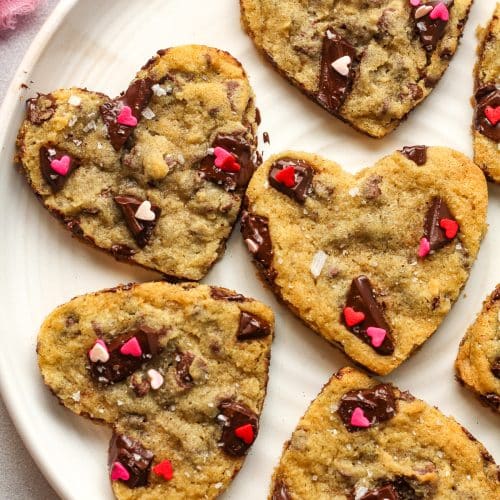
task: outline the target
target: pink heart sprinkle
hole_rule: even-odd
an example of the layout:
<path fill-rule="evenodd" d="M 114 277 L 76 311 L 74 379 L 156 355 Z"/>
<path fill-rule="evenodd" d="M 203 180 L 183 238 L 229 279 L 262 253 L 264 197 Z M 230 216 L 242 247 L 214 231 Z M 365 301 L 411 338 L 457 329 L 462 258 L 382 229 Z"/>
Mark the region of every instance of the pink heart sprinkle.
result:
<path fill-rule="evenodd" d="M 361 408 L 357 407 L 356 407 L 353 412 L 351 416 L 351 422 L 350 422 L 352 426 L 366 428 L 371 426 L 370 422 L 365 416 L 364 412 Z"/>
<path fill-rule="evenodd" d="M 366 331 L 368 336 L 371 338 L 371 342 L 374 347 L 380 347 L 382 344 L 387 334 L 386 330 L 381 328 L 373 327 L 368 327 Z"/>
<path fill-rule="evenodd" d="M 443 21 L 448 21 L 449 19 L 449 12 L 445 4 L 441 2 L 440 3 L 436 5 L 430 14 L 430 18 L 434 20 L 439 18 Z"/>
<path fill-rule="evenodd" d="M 430 243 L 428 239 L 426 238 L 421 238 L 418 253 L 418 257 L 423 258 L 424 258 L 429 254 L 430 250 Z"/>
<path fill-rule="evenodd" d="M 421 4 L 421 0 L 410 0 L 410 4 L 414 7 L 416 7 L 420 5 Z"/>
<path fill-rule="evenodd" d="M 121 480 L 126 481 L 130 479 L 130 474 L 126 468 L 119 462 L 114 462 L 112 466 L 111 475 L 111 480 L 114 481 Z"/>
<path fill-rule="evenodd" d="M 52 170 L 53 170 L 60 175 L 65 176 L 68 174 L 70 167 L 71 163 L 71 159 L 68 155 L 64 155 L 59 159 L 55 159 L 51 161 L 50 166 Z"/>
<path fill-rule="evenodd" d="M 140 357 L 142 354 L 142 350 L 137 338 L 136 337 L 132 337 L 132 338 L 125 343 L 124 343 L 120 349 L 120 353 L 124 355 L 129 355 L 135 357 Z"/>
<path fill-rule="evenodd" d="M 137 117 L 133 116 L 131 108 L 128 106 L 123 106 L 117 118 L 117 122 L 122 125 L 124 125 L 132 127 L 136 127 L 138 122 Z"/>

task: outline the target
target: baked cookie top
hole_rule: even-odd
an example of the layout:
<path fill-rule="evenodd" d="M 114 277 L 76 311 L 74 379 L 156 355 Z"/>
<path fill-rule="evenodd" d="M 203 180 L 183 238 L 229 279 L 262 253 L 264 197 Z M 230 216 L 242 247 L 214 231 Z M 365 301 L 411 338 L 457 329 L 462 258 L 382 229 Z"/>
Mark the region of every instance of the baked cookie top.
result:
<path fill-rule="evenodd" d="M 194 284 L 172 285 L 162 281 L 137 285 L 129 285 L 79 297 L 59 307 L 46 318 L 38 337 L 38 362 L 44 381 L 61 403 L 75 413 L 111 427 L 113 431 L 109 452 L 109 464 L 113 490 L 117 498 L 149 500 L 157 499 L 214 498 L 223 492 L 242 465 L 245 454 L 257 436 L 259 419 L 266 391 L 274 319 L 271 310 L 262 304 L 225 289 Z"/>
<path fill-rule="evenodd" d="M 100 93 L 74 88 L 60 90 L 28 100 L 27 116 L 21 127 L 18 138 L 18 160 L 29 183 L 46 208 L 77 236 L 116 257 L 179 279 L 200 280 L 221 254 L 240 210 L 243 193 L 254 170 L 257 119 L 253 93 L 241 64 L 227 53 L 203 46 L 185 46 L 160 51 L 139 72 L 124 94 L 113 100 Z"/>
<path fill-rule="evenodd" d="M 497 3 L 495 11 L 489 25 L 484 29 L 478 29 L 479 44 L 478 51 L 478 59 L 475 69 L 475 95 L 473 101 L 475 107 L 473 128 L 474 142 L 474 160 L 484 171 L 488 179 L 496 183 L 500 183 L 500 41 L 500 3 Z"/>
<path fill-rule="evenodd" d="M 439 410 L 388 384 L 383 384 L 351 368 L 344 368 L 333 376 L 310 406 L 285 446 L 280 462 L 274 475 L 269 498 L 275 500 L 318 499 L 395 500 L 428 498 L 445 499 L 470 498 L 488 500 L 500 496 L 498 470 L 492 457 L 476 439 L 451 417 L 444 416 Z"/>
<path fill-rule="evenodd" d="M 429 94 L 442 76 L 457 48 L 472 0 L 384 0 L 378 1 L 356 0 L 283 0 L 278 2 L 271 0 L 240 0 L 244 28 L 277 69 L 293 84 L 328 111 L 360 131 L 379 139 L 394 130 L 407 114 Z"/>
<path fill-rule="evenodd" d="M 304 322 L 330 342 L 341 348 L 354 360 L 375 373 L 387 374 L 408 358 L 437 328 L 457 298 L 467 278 L 486 230 L 487 186 L 481 170 L 462 154 L 446 148 L 417 146 L 406 148 L 382 159 L 373 166 L 352 175 L 333 162 L 311 154 L 288 151 L 272 157 L 259 168 L 248 186 L 246 208 L 242 218 L 242 235 L 262 275 L 272 289 Z"/>
<path fill-rule="evenodd" d="M 482 309 L 473 325 L 471 325 L 461 343 L 456 363 L 457 376 L 459 380 L 478 395 L 482 401 L 500 413 L 500 284 L 485 301 Z"/>

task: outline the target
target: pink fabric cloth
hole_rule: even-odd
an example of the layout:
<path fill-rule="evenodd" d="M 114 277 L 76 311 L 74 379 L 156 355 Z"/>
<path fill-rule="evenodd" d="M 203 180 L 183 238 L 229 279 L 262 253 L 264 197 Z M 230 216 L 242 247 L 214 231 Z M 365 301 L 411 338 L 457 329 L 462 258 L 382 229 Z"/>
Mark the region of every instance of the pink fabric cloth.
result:
<path fill-rule="evenodd" d="M 18 16 L 26 15 L 34 11 L 44 0 L 0 0 L 0 30 L 11 29 L 15 29 Z"/>

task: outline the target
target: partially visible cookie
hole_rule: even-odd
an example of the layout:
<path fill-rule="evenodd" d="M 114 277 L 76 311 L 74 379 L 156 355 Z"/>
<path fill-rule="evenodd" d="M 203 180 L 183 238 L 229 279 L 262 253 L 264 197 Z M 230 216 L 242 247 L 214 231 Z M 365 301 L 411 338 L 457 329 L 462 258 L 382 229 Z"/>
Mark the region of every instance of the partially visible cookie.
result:
<path fill-rule="evenodd" d="M 416 106 L 428 96 L 441 78 L 455 53 L 473 0 L 344 0 L 340 1 L 320 0 L 240 0 L 243 26 L 258 48 L 265 54 L 280 73 L 310 98 L 332 114 L 364 133 L 379 139 L 396 128 Z"/>
<path fill-rule="evenodd" d="M 473 102 L 475 107 L 473 131 L 474 139 L 474 160 L 484 171 L 488 179 L 500 184 L 500 3 L 497 3 L 493 17 L 487 27 L 478 31 L 480 41 L 478 49 L 478 59 L 475 69 L 475 94 Z"/>
<path fill-rule="evenodd" d="M 479 396 L 481 401 L 500 413 L 500 284 L 484 302 L 483 307 L 474 324 L 470 326 L 461 344 L 456 362 L 457 379 Z"/>
<path fill-rule="evenodd" d="M 275 470 L 269 500 L 329 499 L 370 500 L 459 499 L 490 500 L 500 497 L 499 471 L 493 459 L 484 446 L 451 417 L 446 417 L 437 409 L 389 384 L 381 383 L 351 368 L 344 368 L 333 376 L 310 406 L 285 446 L 279 465 Z"/>
<path fill-rule="evenodd" d="M 112 486 L 117 499 L 133 500 L 215 498 L 225 490 L 242 465 L 247 452 L 257 436 L 260 416 L 266 391 L 274 319 L 271 310 L 262 304 L 225 289 L 193 284 L 176 285 L 158 282 L 125 286 L 79 297 L 57 308 L 43 323 L 38 338 L 38 360 L 43 379 L 62 404 L 75 413 L 111 427 L 114 433 L 109 447 L 109 463 Z"/>
<path fill-rule="evenodd" d="M 254 170 L 257 119 L 253 93 L 245 73 L 239 62 L 225 52 L 202 46 L 185 46 L 160 51 L 139 72 L 126 91 L 114 100 L 102 94 L 76 88 L 59 90 L 30 99 L 27 104 L 27 115 L 18 135 L 18 159 L 29 183 L 46 208 L 78 237 L 114 255 L 117 259 L 131 262 L 178 279 L 201 280 L 221 254 L 239 213 L 245 188 Z"/>

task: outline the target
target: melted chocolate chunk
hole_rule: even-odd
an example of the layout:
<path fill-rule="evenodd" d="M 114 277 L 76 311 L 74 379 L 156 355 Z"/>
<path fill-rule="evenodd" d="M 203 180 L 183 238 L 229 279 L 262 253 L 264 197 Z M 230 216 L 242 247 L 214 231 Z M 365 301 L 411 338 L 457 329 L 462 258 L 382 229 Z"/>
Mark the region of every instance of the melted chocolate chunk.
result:
<path fill-rule="evenodd" d="M 151 238 L 154 229 L 157 223 L 161 213 L 161 209 L 156 205 L 151 204 L 151 209 L 155 215 L 155 219 L 151 221 L 140 220 L 136 218 L 135 213 L 144 200 L 139 199 L 133 196 L 126 195 L 122 196 L 116 196 L 114 199 L 117 204 L 120 208 L 123 214 L 126 224 L 133 236 L 138 246 L 142 248 L 146 246 Z"/>
<path fill-rule="evenodd" d="M 351 89 L 355 73 L 353 66 L 356 59 L 356 51 L 354 47 L 339 34 L 331 28 L 328 28 L 323 39 L 319 84 L 317 99 L 325 108 L 331 112 L 336 112 L 343 103 Z M 339 73 L 332 67 L 332 63 L 343 56 L 350 56 L 351 62 L 348 75 L 344 76 Z"/>
<path fill-rule="evenodd" d="M 176 374 L 175 374 L 177 382 L 181 387 L 186 389 L 190 388 L 195 384 L 189 370 L 192 363 L 195 357 L 192 353 L 188 352 L 177 352 L 176 357 Z"/>
<path fill-rule="evenodd" d="M 396 412 L 396 399 L 391 385 L 387 384 L 380 384 L 373 388 L 369 389 L 352 390 L 348 392 L 341 398 L 341 402 L 338 411 L 340 417 L 349 432 L 361 431 L 364 428 L 356 427 L 351 425 L 351 418 L 352 414 L 356 408 L 361 408 L 365 416 L 370 422 L 373 425 L 392 419 Z"/>
<path fill-rule="evenodd" d="M 39 125 L 48 120 L 55 114 L 56 104 L 54 97 L 52 95 L 38 94 L 37 97 L 26 100 L 26 106 L 27 118 L 33 125 Z"/>
<path fill-rule="evenodd" d="M 286 158 L 282 158 L 274 163 L 270 169 L 268 178 L 271 186 L 300 203 L 304 203 L 306 198 L 310 194 L 312 180 L 314 173 L 314 171 L 312 167 L 304 161 L 296 159 Z M 295 172 L 295 183 L 293 187 L 288 187 L 283 183 L 276 179 L 276 175 L 282 170 L 288 167 L 293 167 Z"/>
<path fill-rule="evenodd" d="M 220 287 L 216 287 L 212 286 L 210 290 L 210 294 L 213 299 L 218 300 L 225 300 L 235 302 L 243 302 L 247 300 L 243 295 L 239 294 L 227 289 Z"/>
<path fill-rule="evenodd" d="M 428 52 L 432 52 L 436 48 L 439 41 L 440 41 L 444 34 L 448 21 L 444 21 L 438 18 L 436 19 L 431 19 L 430 12 L 419 19 L 415 19 L 415 25 L 424 49 Z M 444 3 L 448 10 L 453 6 L 454 0 L 432 0 L 425 3 L 426 6 L 434 7 L 440 3 Z M 413 8 L 413 19 L 415 13 L 419 6 Z"/>
<path fill-rule="evenodd" d="M 148 478 L 151 466 L 154 456 L 152 452 L 146 449 L 137 441 L 123 434 L 113 434 L 109 447 L 108 458 L 108 462 L 111 469 L 113 463 L 118 462 L 126 468 L 130 475 L 129 479 L 123 482 L 131 488 L 146 486 L 148 483 Z"/>
<path fill-rule="evenodd" d="M 238 403 L 232 400 L 223 400 L 218 407 L 220 413 L 224 418 L 224 424 L 220 441 L 222 450 L 229 455 L 237 457 L 245 455 L 251 444 L 246 443 L 235 434 L 235 430 L 239 427 L 249 424 L 252 426 L 255 438 L 257 436 L 258 430 L 258 417 L 252 410 L 242 403 Z"/>
<path fill-rule="evenodd" d="M 350 327 L 346 323 L 346 327 L 362 340 L 369 345 L 378 353 L 382 355 L 391 355 L 394 351 L 394 342 L 391 334 L 390 327 L 384 317 L 382 309 L 375 299 L 370 281 L 366 276 L 362 275 L 353 279 L 346 301 L 345 307 L 351 307 L 357 312 L 363 312 L 366 318 L 360 323 Z M 372 346 L 371 338 L 366 334 L 369 327 L 374 327 L 384 329 L 387 334 L 379 347 Z M 344 323 L 345 319 L 343 315 Z"/>
<path fill-rule="evenodd" d="M 269 324 L 261 318 L 253 314 L 243 311 L 241 311 L 238 330 L 236 335 L 238 340 L 251 340 L 268 336 L 271 332 Z"/>
<path fill-rule="evenodd" d="M 110 357 L 106 363 L 98 362 L 90 362 L 90 372 L 92 377 L 97 381 L 103 384 L 110 385 L 124 380 L 130 375 L 140 368 L 145 362 L 149 361 L 160 352 L 160 348 L 158 338 L 163 332 L 156 331 L 146 326 L 142 326 L 137 329 L 124 333 L 112 341 L 107 347 Z M 135 335 L 140 345 L 143 354 L 139 357 L 127 355 L 123 355 L 120 351 L 121 346 Z"/>
<path fill-rule="evenodd" d="M 123 106 L 130 106 L 132 114 L 138 121 L 141 119 L 141 113 L 147 106 L 153 93 L 151 89 L 153 82 L 150 78 L 146 78 L 134 81 L 123 95 L 101 105 L 100 110 L 101 116 L 107 128 L 110 141 L 116 151 L 120 150 L 133 132 L 134 128 L 117 122 L 117 118 Z"/>
<path fill-rule="evenodd" d="M 235 156 L 241 168 L 238 172 L 230 172 L 222 170 L 215 166 L 214 159 L 214 155 L 208 155 L 200 162 L 200 172 L 202 176 L 210 181 L 222 186 L 227 191 L 233 191 L 239 188 L 242 189 L 246 187 L 255 169 L 255 165 L 252 161 L 252 149 L 250 145 L 242 134 L 218 134 L 212 145 L 212 148 L 221 147 Z"/>
<path fill-rule="evenodd" d="M 495 361 L 493 363 L 491 367 L 491 370 L 495 377 L 499 379 L 500 379 L 500 357 L 497 357 Z"/>
<path fill-rule="evenodd" d="M 287 486 L 283 479 L 279 478 L 277 479 L 276 479 L 271 500 L 291 500 L 291 497 Z"/>
<path fill-rule="evenodd" d="M 359 500 L 399 500 L 399 497 L 396 491 L 392 485 L 387 485 L 380 488 L 370 490 L 364 495 Z"/>
<path fill-rule="evenodd" d="M 54 193 L 58 192 L 63 188 L 72 172 L 80 165 L 79 160 L 74 158 L 65 151 L 49 145 L 40 147 L 39 154 L 41 174 Z M 64 156 L 68 156 L 70 159 L 69 169 L 66 175 L 62 175 L 52 169 L 51 164 L 52 160 L 59 160 Z"/>
<path fill-rule="evenodd" d="M 427 146 L 423 145 L 416 146 L 406 146 L 401 149 L 400 152 L 409 159 L 415 163 L 419 166 L 421 166 L 425 164 L 427 160 Z"/>
<path fill-rule="evenodd" d="M 447 219 L 454 220 L 454 219 L 445 201 L 441 198 L 436 197 L 432 201 L 426 215 L 424 229 L 424 235 L 430 243 L 430 250 L 437 250 L 443 247 L 451 241 L 451 240 L 446 237 L 446 231 L 440 227 L 440 221 L 443 219 Z"/>
<path fill-rule="evenodd" d="M 488 119 L 485 114 L 486 107 L 496 108 L 500 106 L 500 84 L 499 86 L 492 84 L 480 87 L 476 92 L 475 97 L 476 103 L 475 122 L 474 120 L 475 127 L 481 134 L 498 143 L 500 142 L 500 121 L 494 126 Z"/>

